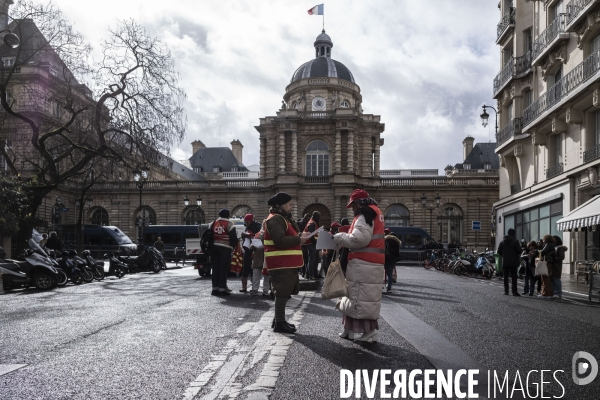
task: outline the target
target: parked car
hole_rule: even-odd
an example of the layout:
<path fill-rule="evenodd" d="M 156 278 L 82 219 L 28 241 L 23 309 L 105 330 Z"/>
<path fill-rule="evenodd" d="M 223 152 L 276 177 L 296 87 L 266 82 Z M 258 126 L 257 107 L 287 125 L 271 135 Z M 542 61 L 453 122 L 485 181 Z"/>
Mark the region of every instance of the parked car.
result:
<path fill-rule="evenodd" d="M 122 254 L 133 255 L 137 253 L 137 245 L 116 226 L 83 225 L 83 242 L 85 250 L 90 250 L 92 256 L 98 258 L 102 257 L 107 252 L 121 252 Z M 69 225 L 58 225 L 57 230 L 58 234 L 62 241 L 64 250 L 75 249 L 77 245 L 76 234 L 77 225 L 73 224 Z"/>
<path fill-rule="evenodd" d="M 420 250 L 442 248 L 442 246 L 433 239 L 424 229 L 417 227 L 405 227 L 389 226 L 385 228 L 389 228 L 402 242 L 401 249 Z"/>

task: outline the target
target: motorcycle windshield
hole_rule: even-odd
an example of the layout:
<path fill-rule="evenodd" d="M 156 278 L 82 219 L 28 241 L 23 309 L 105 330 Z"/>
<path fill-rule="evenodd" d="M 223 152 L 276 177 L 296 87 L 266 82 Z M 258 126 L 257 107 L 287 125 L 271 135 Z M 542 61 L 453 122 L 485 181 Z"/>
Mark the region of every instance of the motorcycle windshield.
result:
<path fill-rule="evenodd" d="M 48 255 L 45 251 L 45 250 L 41 248 L 37 242 L 35 242 L 31 237 L 28 241 L 28 244 L 31 250 L 32 250 L 36 253 L 41 255 L 45 257 L 48 257 Z"/>

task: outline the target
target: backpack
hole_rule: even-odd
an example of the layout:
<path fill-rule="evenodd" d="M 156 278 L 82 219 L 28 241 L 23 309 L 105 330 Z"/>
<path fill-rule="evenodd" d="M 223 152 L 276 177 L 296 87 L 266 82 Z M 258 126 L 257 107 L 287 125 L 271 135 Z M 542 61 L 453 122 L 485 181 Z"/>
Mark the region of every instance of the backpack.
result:
<path fill-rule="evenodd" d="M 208 254 L 213 246 L 214 238 L 212 230 L 212 224 L 211 224 L 208 229 L 205 230 L 200 240 L 200 246 L 203 253 Z"/>
<path fill-rule="evenodd" d="M 385 242 L 385 254 L 386 262 L 394 262 L 399 258 L 400 254 L 400 249 L 398 244 L 395 240 L 391 239 L 386 239 Z"/>

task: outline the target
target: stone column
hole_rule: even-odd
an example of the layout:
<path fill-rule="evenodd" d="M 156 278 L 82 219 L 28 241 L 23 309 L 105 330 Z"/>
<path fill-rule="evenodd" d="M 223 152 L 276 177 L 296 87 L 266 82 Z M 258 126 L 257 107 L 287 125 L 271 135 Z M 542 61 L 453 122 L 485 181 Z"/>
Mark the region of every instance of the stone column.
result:
<path fill-rule="evenodd" d="M 278 154 L 279 173 L 284 173 L 285 171 L 285 134 L 282 130 L 281 132 L 279 132 Z"/>
<path fill-rule="evenodd" d="M 338 221 L 341 219 L 342 213 L 342 204 L 341 197 L 339 196 L 335 196 L 334 212 L 334 216 L 333 221 Z"/>
<path fill-rule="evenodd" d="M 341 140 L 341 132 L 340 130 L 336 130 L 335 139 L 335 173 L 341 173 L 341 148 L 342 147 Z"/>
<path fill-rule="evenodd" d="M 349 173 L 353 173 L 354 171 L 354 136 L 352 131 L 348 131 L 348 139 L 347 147 L 348 151 L 347 158 L 347 172 Z"/>
<path fill-rule="evenodd" d="M 266 176 L 266 145 L 267 141 L 266 138 L 260 138 L 260 160 L 259 158 L 260 166 L 260 171 L 259 169 L 260 178 L 265 178 Z"/>
<path fill-rule="evenodd" d="M 379 138 L 376 137 L 375 148 L 374 161 L 374 165 L 375 169 L 374 174 L 375 176 L 379 176 L 380 172 L 380 143 Z"/>
<path fill-rule="evenodd" d="M 297 131 L 293 131 L 292 134 L 292 152 L 291 156 L 292 160 L 292 172 L 297 174 L 298 170 L 298 142 Z"/>

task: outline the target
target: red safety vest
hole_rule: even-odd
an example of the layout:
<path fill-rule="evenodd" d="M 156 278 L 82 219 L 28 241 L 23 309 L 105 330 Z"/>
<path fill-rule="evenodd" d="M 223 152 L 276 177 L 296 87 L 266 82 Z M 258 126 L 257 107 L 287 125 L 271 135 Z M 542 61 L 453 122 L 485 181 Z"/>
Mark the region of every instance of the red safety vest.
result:
<path fill-rule="evenodd" d="M 300 244 L 288 249 L 281 249 L 275 246 L 274 242 L 268 229 L 265 229 L 264 234 L 264 258 L 267 270 L 277 269 L 296 268 L 301 268 L 304 264 L 301 246 Z M 291 224 L 290 224 L 285 220 L 287 228 L 284 236 L 298 236 L 298 233 Z M 278 214 L 270 214 L 267 221 L 275 216 L 285 219 L 284 217 Z"/>
<path fill-rule="evenodd" d="M 373 263 L 381 264 L 385 264 L 385 235 L 384 230 L 385 228 L 384 217 L 380 209 L 373 205 L 368 206 L 376 212 L 376 216 L 373 222 L 374 224 L 372 238 L 370 242 L 365 248 L 357 249 L 350 249 L 348 255 L 348 260 L 354 259 L 358 259 Z M 349 233 L 352 233 L 355 224 L 359 216 L 355 216 L 349 231 Z"/>
<path fill-rule="evenodd" d="M 307 232 L 310 233 L 308 230 L 309 225 L 314 222 L 315 226 L 315 232 L 318 228 L 319 230 L 319 224 L 311 218 L 304 228 L 303 232 Z M 311 244 L 316 244 L 318 238 L 318 234 L 316 234 L 310 238 L 305 244 L 306 245 L 313 243 Z"/>
<path fill-rule="evenodd" d="M 223 245 L 231 248 L 230 244 L 228 227 L 230 222 L 227 220 L 220 220 L 218 219 L 213 222 L 212 228 L 214 243 L 218 245 Z"/>

